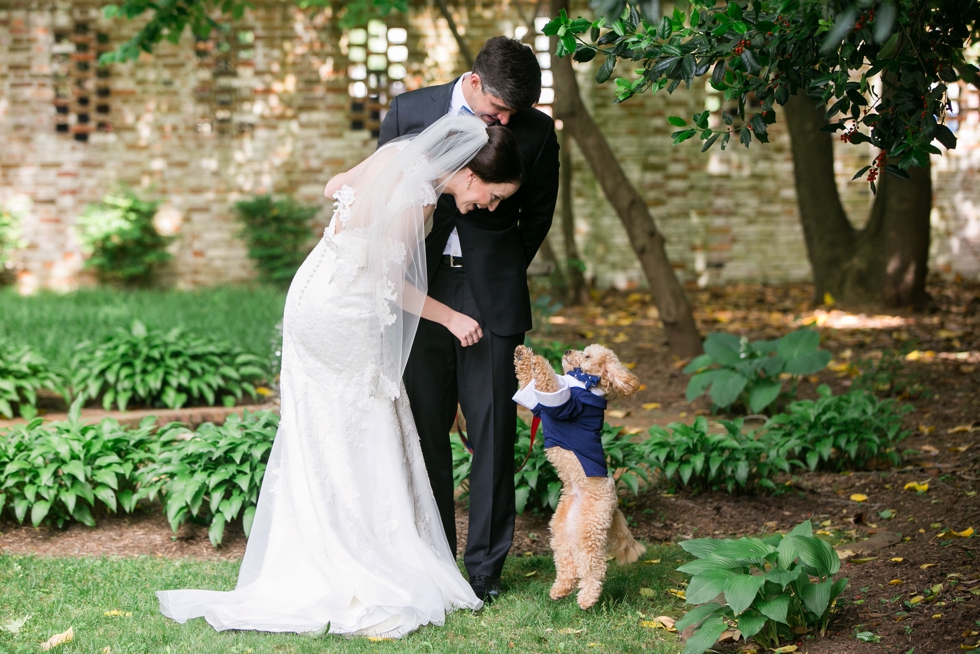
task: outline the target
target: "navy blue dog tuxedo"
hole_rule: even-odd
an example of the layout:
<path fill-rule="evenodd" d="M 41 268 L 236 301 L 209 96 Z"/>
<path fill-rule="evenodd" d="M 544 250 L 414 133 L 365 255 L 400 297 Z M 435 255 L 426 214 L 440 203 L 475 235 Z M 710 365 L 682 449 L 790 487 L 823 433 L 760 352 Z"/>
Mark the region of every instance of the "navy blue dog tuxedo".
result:
<path fill-rule="evenodd" d="M 601 441 L 602 430 L 607 402 L 602 391 L 596 387 L 599 378 L 576 369 L 558 378 L 560 389 L 553 393 L 546 393 L 536 390 L 533 380 L 514 395 L 514 400 L 532 411 L 535 416 L 540 418 L 544 429 L 544 448 L 559 447 L 575 453 L 587 477 L 606 477 L 608 473 Z"/>

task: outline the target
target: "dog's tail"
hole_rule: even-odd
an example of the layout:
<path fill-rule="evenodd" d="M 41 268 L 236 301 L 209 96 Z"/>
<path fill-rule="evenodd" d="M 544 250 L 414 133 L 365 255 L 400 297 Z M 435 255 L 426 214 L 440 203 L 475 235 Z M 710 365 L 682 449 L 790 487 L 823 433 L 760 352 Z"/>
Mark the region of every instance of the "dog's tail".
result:
<path fill-rule="evenodd" d="M 621 565 L 633 563 L 646 551 L 646 547 L 635 540 L 628 528 L 625 517 L 620 510 L 616 508 L 607 541 L 607 554 L 614 557 L 617 563 Z"/>

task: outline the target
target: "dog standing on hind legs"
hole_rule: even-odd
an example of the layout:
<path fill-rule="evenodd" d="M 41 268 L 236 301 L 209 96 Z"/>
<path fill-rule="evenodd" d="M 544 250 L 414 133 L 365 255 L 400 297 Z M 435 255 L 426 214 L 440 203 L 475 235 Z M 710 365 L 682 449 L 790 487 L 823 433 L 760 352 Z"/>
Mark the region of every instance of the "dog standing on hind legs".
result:
<path fill-rule="evenodd" d="M 565 376 L 558 377 L 547 360 L 523 345 L 515 350 L 515 367 L 520 389 L 513 399 L 531 410 L 543 422 L 546 456 L 555 468 L 562 483 L 560 500 L 550 524 L 551 540 L 557 576 L 549 594 L 555 601 L 567 596 L 579 587 L 577 602 L 581 609 L 588 609 L 598 601 L 606 573 L 606 558 L 611 554 L 620 565 L 635 562 L 647 549 L 635 541 L 618 506 L 615 482 L 608 474 L 601 443 L 606 397 L 633 395 L 640 384 L 611 350 L 600 345 L 591 345 L 580 351 L 567 351 L 561 360 Z"/>

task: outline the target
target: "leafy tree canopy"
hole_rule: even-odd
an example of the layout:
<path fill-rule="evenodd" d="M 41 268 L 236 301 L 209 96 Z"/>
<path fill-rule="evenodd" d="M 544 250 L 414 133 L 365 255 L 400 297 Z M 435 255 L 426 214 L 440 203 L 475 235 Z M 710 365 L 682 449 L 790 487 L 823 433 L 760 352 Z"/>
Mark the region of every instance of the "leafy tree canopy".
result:
<path fill-rule="evenodd" d="M 657 20 L 653 15 L 660 3 L 595 0 L 593 6 L 602 17 L 595 20 L 569 18 L 564 12 L 549 23 L 544 33 L 560 37 L 556 55 L 587 62 L 601 54 L 605 59 L 595 78 L 600 85 L 610 79 L 618 59 L 641 63 L 636 79 L 616 78 L 618 102 L 646 91 L 675 90 L 683 81 L 689 89 L 695 78 L 710 74 L 710 85 L 738 105 L 734 116 L 723 112 L 724 129 L 710 129 L 708 111 L 694 114 L 692 122 L 676 116 L 668 121 L 681 129 L 672 134 L 675 144 L 699 135 L 703 152 L 719 141 L 723 150 L 734 135 L 747 148 L 753 139 L 768 142 L 767 127 L 776 121 L 776 105 L 783 105 L 797 92 L 827 105 L 825 131 L 841 132 L 841 140 L 854 144 L 871 142 L 882 153 L 854 177 L 865 175 L 873 184 L 881 169 L 907 179 L 907 167 L 926 165 L 929 154 L 941 154 L 934 141 L 952 150 L 957 138 L 944 123 L 950 104 L 947 86 L 960 80 L 976 84 L 978 69 L 968 61 L 967 47 L 976 42 L 980 25 L 980 4 L 975 0 L 731 0 L 727 5 L 708 0 L 692 0 L 686 12 L 677 9 Z M 749 100 L 754 95 L 756 111 Z"/>
<path fill-rule="evenodd" d="M 100 59 L 101 64 L 134 60 L 143 52 L 152 52 L 154 47 L 164 40 L 177 44 L 186 28 L 199 38 L 207 38 L 213 30 L 228 30 L 227 19 L 241 19 L 246 9 L 255 6 L 248 0 L 123 0 L 122 4 L 109 4 L 103 10 L 106 17 L 115 18 L 137 19 L 145 16 L 146 22 L 130 40 L 117 47 L 115 51 L 103 54 Z M 393 10 L 408 12 L 408 0 L 354 0 L 346 2 L 333 2 L 329 0 L 294 0 L 294 4 L 301 9 L 311 9 L 332 6 L 340 11 L 340 23 L 344 28 L 365 24 L 370 17 L 387 15 Z"/>

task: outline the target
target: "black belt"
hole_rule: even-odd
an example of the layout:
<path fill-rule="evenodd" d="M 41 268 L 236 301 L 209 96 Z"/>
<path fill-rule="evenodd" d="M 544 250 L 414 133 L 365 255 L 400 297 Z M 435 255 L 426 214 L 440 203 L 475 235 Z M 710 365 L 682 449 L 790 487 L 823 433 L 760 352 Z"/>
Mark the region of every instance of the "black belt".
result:
<path fill-rule="evenodd" d="M 463 261 L 462 257 L 447 254 L 443 254 L 441 258 L 441 264 L 453 268 L 463 268 Z"/>

